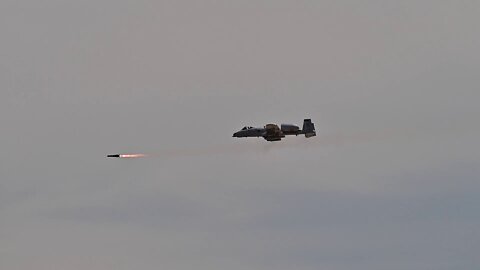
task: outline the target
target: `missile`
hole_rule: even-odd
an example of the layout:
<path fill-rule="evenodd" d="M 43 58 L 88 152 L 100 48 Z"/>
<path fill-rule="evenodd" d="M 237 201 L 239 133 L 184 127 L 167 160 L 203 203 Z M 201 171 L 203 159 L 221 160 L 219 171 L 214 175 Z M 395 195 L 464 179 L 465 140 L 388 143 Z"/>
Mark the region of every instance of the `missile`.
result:
<path fill-rule="evenodd" d="M 112 155 L 107 155 L 108 158 L 115 158 L 113 157 L 117 158 L 120 158 L 120 154 L 110 154 Z"/>

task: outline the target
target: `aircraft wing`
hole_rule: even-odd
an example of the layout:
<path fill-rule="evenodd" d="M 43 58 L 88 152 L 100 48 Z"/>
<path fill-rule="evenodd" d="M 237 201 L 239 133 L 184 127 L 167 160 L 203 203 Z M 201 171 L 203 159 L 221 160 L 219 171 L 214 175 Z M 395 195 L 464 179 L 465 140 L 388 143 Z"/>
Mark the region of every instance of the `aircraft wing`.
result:
<path fill-rule="evenodd" d="M 267 124 L 265 127 L 265 131 L 266 135 L 264 137 L 265 140 L 270 141 L 277 141 L 281 140 L 282 137 L 284 137 L 278 125 L 274 124 Z"/>

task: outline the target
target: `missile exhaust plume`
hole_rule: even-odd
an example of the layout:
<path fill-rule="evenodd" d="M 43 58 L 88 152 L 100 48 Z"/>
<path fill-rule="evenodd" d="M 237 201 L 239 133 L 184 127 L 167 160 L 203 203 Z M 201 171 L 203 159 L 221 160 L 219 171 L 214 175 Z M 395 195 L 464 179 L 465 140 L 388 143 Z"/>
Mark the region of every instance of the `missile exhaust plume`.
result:
<path fill-rule="evenodd" d="M 110 155 L 107 155 L 107 157 L 111 158 L 115 157 L 113 158 L 139 158 L 146 157 L 146 155 L 144 154 L 114 154 Z"/>

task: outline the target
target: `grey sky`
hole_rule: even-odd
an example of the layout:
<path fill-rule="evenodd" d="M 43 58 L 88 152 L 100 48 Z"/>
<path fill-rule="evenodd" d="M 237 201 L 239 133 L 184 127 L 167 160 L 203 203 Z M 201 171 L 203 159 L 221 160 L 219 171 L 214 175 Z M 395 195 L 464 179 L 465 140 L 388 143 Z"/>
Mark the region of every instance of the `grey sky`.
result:
<path fill-rule="evenodd" d="M 479 198 L 480 184 L 479 109 L 480 39 L 479 1 L 379 1 L 140 1 L 0 0 L 0 147 L 0 269 L 361 269 L 473 269 L 479 267 L 480 231 Z M 285 122 L 299 124 L 308 116 L 316 123 L 317 138 L 288 138 L 280 143 L 234 139 L 232 133 L 243 126 Z M 104 155 L 119 152 L 147 152 L 154 157 L 136 160 L 109 160 Z"/>

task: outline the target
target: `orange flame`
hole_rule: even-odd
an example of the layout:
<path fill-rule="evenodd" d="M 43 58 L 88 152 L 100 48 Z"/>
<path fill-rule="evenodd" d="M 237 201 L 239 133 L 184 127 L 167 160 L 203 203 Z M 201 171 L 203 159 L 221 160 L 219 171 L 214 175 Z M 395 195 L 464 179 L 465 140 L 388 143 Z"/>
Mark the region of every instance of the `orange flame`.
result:
<path fill-rule="evenodd" d="M 121 158 L 139 158 L 146 157 L 146 155 L 144 154 L 122 154 L 118 156 Z"/>

